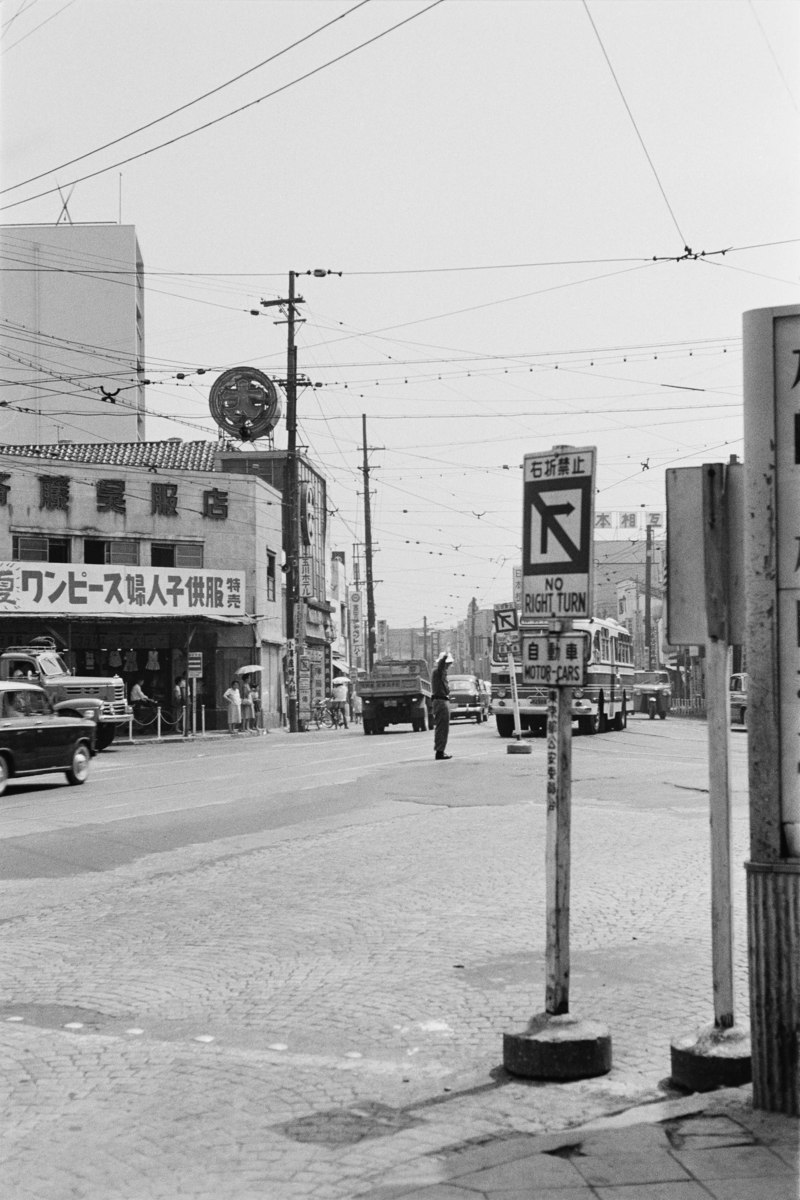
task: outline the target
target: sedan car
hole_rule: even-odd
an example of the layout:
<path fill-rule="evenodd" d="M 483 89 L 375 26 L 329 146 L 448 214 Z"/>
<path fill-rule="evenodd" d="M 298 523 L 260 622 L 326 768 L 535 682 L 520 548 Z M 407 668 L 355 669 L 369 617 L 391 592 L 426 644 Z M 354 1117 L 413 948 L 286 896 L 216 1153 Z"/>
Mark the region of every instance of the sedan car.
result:
<path fill-rule="evenodd" d="M 87 717 L 81 707 L 61 703 L 56 710 L 42 687 L 19 680 L 0 681 L 0 795 L 4 792 L 10 778 L 45 773 L 64 772 L 70 785 L 85 783 L 96 744 L 96 722 L 91 716 Z"/>

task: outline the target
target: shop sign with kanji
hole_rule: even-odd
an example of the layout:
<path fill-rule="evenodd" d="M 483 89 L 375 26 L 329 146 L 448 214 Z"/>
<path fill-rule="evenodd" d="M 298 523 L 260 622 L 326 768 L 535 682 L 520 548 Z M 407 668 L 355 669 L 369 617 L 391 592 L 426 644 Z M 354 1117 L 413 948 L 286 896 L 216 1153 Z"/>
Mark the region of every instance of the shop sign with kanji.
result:
<path fill-rule="evenodd" d="M 584 682 L 585 661 L 588 645 L 584 631 L 572 631 L 558 634 L 542 635 L 528 635 L 523 632 L 522 663 L 524 683 L 550 686 L 581 686 Z"/>
<path fill-rule="evenodd" d="M 245 572 L 237 571 L 184 568 L 122 567 L 82 564 L 13 562 L 0 562 L 0 613 L 106 616 L 245 616 Z"/>

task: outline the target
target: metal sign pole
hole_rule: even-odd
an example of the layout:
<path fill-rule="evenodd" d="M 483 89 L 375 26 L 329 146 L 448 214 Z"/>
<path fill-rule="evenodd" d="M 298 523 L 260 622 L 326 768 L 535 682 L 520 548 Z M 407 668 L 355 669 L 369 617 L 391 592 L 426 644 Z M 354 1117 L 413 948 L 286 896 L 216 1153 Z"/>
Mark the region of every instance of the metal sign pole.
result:
<path fill-rule="evenodd" d="M 546 884 L 546 986 L 544 1011 L 534 1015 L 523 1032 L 503 1035 L 503 1063 L 511 1074 L 530 1078 L 566 1080 L 598 1076 L 611 1070 L 611 1037 L 600 1023 L 577 1019 L 569 1013 L 570 948 L 569 943 L 572 697 L 574 688 L 584 682 L 584 641 L 573 630 L 573 618 L 592 616 L 593 510 L 596 449 L 558 446 L 545 454 L 525 455 L 523 487 L 523 588 L 521 658 L 524 683 L 548 688 L 547 739 Z M 543 637 L 540 625 L 546 621 L 549 632 Z"/>
<path fill-rule="evenodd" d="M 569 1013 L 569 980 L 570 970 L 569 937 L 571 804 L 571 723 L 572 687 L 554 687 L 548 691 L 547 744 L 546 899 L 546 991 L 545 1012 L 554 1016 Z"/>
<path fill-rule="evenodd" d="M 516 678 L 516 659 L 514 654 L 512 645 L 508 644 L 506 648 L 512 694 L 512 699 L 514 714 L 514 735 L 518 742 L 521 738 L 521 727 L 519 707 L 519 702 Z"/>

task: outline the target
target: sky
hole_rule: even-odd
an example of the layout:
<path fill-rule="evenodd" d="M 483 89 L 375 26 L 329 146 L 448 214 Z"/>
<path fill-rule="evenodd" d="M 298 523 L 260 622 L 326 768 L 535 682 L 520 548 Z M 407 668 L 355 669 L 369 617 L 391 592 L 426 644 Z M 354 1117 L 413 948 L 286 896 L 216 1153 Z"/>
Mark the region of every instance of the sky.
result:
<path fill-rule="evenodd" d="M 793 0 L 188 0 L 2 0 L 0 53 L 0 222 L 40 224 L 58 221 L 66 197 L 71 221 L 134 224 L 146 269 L 147 438 L 215 439 L 207 398 L 216 374 L 238 365 L 285 377 L 286 325 L 259 301 L 286 298 L 289 271 L 331 271 L 299 279 L 298 369 L 311 383 L 298 398 L 298 442 L 327 479 L 331 548 L 364 554 L 363 422 L 366 417 L 376 614 L 392 627 L 447 626 L 464 619 L 473 597 L 481 608 L 509 600 L 522 547 L 522 458 L 561 445 L 597 447 L 595 511 L 608 515 L 596 538 L 643 538 L 651 514 L 666 514 L 665 470 L 743 457 L 741 314 L 750 309 L 797 303 L 800 238 L 800 6 Z M 287 445 L 282 422 L 274 444 Z"/>

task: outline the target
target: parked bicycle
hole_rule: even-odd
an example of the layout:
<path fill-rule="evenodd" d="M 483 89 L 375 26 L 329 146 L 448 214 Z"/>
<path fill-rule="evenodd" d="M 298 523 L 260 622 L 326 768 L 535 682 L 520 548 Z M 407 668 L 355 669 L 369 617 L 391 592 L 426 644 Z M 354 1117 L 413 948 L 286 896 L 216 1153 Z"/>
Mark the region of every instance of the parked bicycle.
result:
<path fill-rule="evenodd" d="M 340 713 L 332 708 L 332 702 L 328 699 L 316 701 L 312 709 L 312 719 L 315 721 L 317 729 L 324 728 L 333 728 L 338 726 L 340 722 Z"/>

